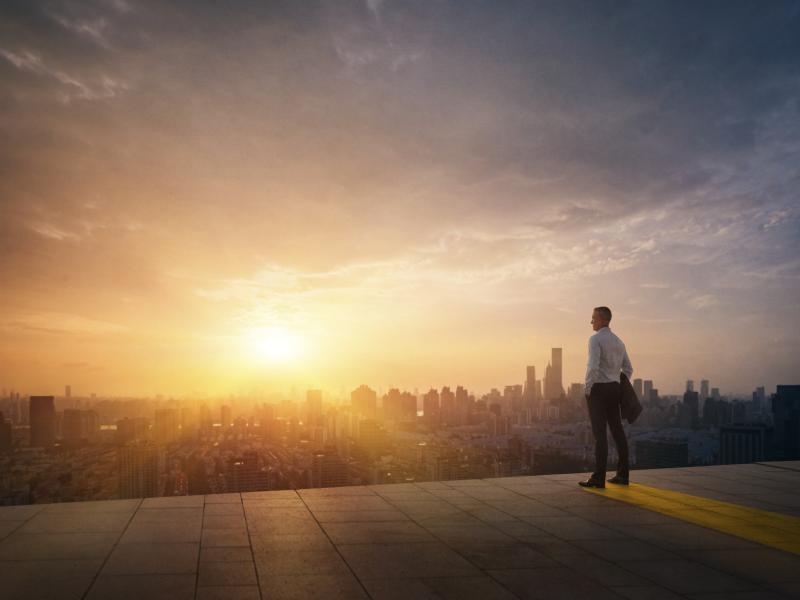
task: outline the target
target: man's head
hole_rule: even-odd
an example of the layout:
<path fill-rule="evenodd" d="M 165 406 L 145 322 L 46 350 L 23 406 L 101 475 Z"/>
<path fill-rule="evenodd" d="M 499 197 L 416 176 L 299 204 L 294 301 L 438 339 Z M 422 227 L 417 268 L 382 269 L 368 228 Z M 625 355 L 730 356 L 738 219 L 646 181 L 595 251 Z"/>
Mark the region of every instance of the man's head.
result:
<path fill-rule="evenodd" d="M 602 306 L 598 307 L 595 307 L 592 314 L 591 323 L 595 332 L 602 328 L 608 326 L 611 320 L 612 316 L 611 310 L 607 307 Z"/>

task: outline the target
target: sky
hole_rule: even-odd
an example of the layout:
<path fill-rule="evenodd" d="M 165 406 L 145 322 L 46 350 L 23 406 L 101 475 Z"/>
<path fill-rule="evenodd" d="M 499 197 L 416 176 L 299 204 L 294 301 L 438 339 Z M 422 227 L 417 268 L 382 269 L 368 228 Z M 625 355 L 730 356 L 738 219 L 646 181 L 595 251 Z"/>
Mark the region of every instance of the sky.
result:
<path fill-rule="evenodd" d="M 610 327 L 625 340 L 637 378 L 652 379 L 661 393 L 682 393 L 686 379 L 708 379 L 724 393 L 749 393 L 756 385 L 800 384 L 800 5 L 796 2 L 507 2 L 374 0 L 186 2 L 25 0 L 0 4 L 0 386 L 32 393 L 58 393 L 71 383 L 74 394 L 223 394 L 255 389 L 325 388 L 464 386 L 477 392 L 523 382 L 526 364 L 543 374 L 551 347 L 564 347 L 564 383 L 583 381 L 592 307 L 606 304 L 615 313 Z"/>

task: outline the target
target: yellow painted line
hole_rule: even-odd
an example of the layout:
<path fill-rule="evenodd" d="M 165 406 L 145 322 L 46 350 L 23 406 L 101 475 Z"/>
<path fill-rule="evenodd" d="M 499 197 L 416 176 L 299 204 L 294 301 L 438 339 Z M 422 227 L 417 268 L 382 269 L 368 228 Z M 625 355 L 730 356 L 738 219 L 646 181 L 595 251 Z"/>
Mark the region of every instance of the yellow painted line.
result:
<path fill-rule="evenodd" d="M 605 489 L 583 488 L 588 492 L 628 503 L 682 520 L 755 542 L 800 555 L 800 517 L 792 516 L 691 495 L 680 492 L 637 484 L 622 486 L 610 484 Z"/>

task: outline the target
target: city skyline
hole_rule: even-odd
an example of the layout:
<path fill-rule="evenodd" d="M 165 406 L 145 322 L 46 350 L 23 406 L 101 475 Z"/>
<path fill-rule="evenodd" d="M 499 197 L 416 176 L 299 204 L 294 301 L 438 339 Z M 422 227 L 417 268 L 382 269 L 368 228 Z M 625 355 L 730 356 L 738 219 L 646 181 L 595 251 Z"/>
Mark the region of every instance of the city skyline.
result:
<path fill-rule="evenodd" d="M 799 134 L 797 4 L 781 1 L 758 7 L 734 2 L 722 11 L 712 5 L 446 2 L 274 2 L 233 8 L 212 3 L 97 2 L 6 3 L 1 8 L 0 257 L 0 385 L 39 395 L 72 388 L 111 395 L 222 394 L 256 388 L 352 388 L 362 382 L 383 382 L 407 389 L 458 383 L 479 391 L 523 381 L 526 364 L 544 374 L 551 347 L 563 347 L 563 385 L 583 381 L 592 307 L 607 304 L 615 314 L 610 327 L 626 341 L 636 377 L 652 379 L 664 394 L 679 394 L 686 379 L 702 380 L 737 395 L 796 381 L 800 351 L 800 209 L 796 197 Z"/>

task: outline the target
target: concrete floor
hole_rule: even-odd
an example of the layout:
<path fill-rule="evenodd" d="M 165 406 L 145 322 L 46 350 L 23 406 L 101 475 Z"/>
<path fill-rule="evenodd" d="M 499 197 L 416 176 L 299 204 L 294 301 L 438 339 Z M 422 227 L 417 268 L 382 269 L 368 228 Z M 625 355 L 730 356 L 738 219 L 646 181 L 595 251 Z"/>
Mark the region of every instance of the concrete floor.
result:
<path fill-rule="evenodd" d="M 667 599 L 681 598 L 762 599 L 800 597 L 800 556 L 582 490 L 576 484 L 586 474 L 574 474 L 391 485 L 7 507 L 0 507 L 0 595 L 4 600 L 25 599 L 260 599 L 428 599 L 592 598 Z M 800 461 L 632 472 L 632 481 L 800 518 Z"/>

